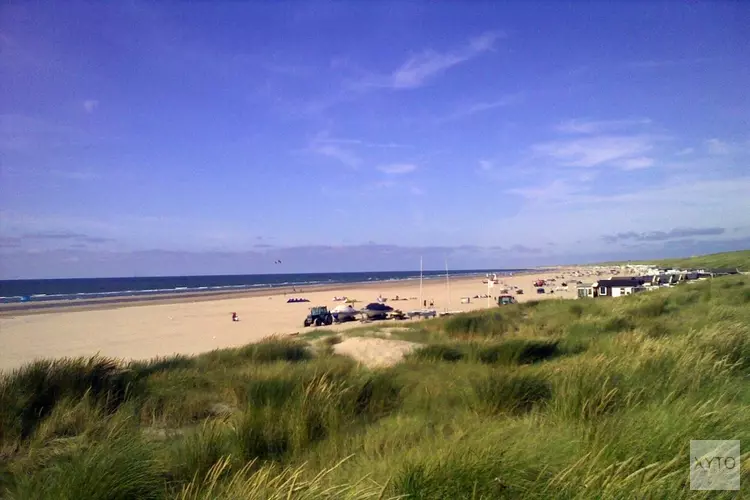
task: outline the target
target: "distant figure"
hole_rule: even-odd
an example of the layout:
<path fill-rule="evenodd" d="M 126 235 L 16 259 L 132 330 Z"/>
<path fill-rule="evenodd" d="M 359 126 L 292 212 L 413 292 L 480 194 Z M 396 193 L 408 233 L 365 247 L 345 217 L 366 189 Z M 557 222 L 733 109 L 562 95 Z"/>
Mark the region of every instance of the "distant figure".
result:
<path fill-rule="evenodd" d="M 430 300 L 430 307 L 433 307 L 434 305 L 434 301 L 432 300 Z"/>
<path fill-rule="evenodd" d="M 424 300 L 423 302 L 423 306 L 426 307 L 427 307 L 427 300 Z"/>
<path fill-rule="evenodd" d="M 235 322 L 239 321 L 239 317 L 236 312 L 232 312 L 232 321 Z"/>

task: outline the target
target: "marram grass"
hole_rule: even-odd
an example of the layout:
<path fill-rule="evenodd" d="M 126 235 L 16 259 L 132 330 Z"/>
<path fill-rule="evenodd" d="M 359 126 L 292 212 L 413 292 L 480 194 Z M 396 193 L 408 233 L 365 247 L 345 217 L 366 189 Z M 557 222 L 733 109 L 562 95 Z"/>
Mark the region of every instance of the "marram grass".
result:
<path fill-rule="evenodd" d="M 389 498 L 438 499 L 563 498 L 737 498 L 736 492 L 690 492 L 688 478 L 690 439 L 739 439 L 750 444 L 750 278 L 736 275 L 622 298 L 528 303 L 410 324 L 408 330 L 392 330 L 391 337 L 424 344 L 397 366 L 371 371 L 330 351 L 339 338 L 275 338 L 242 348 L 220 350 L 193 357 L 176 356 L 128 364 L 104 358 L 41 360 L 0 377 L 0 499 L 342 499 Z M 744 488 L 750 487 L 750 468 L 746 454 L 742 471 Z"/>

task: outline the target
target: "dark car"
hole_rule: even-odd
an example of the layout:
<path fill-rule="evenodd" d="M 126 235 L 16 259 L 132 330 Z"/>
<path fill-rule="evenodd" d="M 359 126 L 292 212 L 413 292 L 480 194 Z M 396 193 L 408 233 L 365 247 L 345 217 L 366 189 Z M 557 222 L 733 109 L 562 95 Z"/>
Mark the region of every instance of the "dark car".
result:
<path fill-rule="evenodd" d="M 537 294 L 544 294 L 545 292 L 544 288 L 537 288 Z"/>

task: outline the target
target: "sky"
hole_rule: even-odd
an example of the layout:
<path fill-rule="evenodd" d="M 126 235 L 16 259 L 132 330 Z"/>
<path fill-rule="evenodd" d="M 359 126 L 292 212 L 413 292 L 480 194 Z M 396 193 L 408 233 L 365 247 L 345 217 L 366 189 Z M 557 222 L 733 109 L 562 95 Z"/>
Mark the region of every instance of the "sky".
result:
<path fill-rule="evenodd" d="M 0 5 L 0 279 L 26 278 L 402 270 L 418 269 L 421 255 L 426 269 L 500 268 L 678 256 L 750 248 L 750 3 L 738 1 L 598 2 L 329 2 L 125 2 L 23 2 Z"/>

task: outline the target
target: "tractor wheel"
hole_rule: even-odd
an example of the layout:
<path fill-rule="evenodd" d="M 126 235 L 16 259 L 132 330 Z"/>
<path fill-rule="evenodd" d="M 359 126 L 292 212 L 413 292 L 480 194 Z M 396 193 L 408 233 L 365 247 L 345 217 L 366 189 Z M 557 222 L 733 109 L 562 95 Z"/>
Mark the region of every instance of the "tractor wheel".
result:
<path fill-rule="evenodd" d="M 322 325 L 322 321 L 319 317 L 315 319 L 315 326 L 320 326 Z"/>
<path fill-rule="evenodd" d="M 325 325 L 331 325 L 333 323 L 333 319 L 330 315 L 326 317 Z"/>

